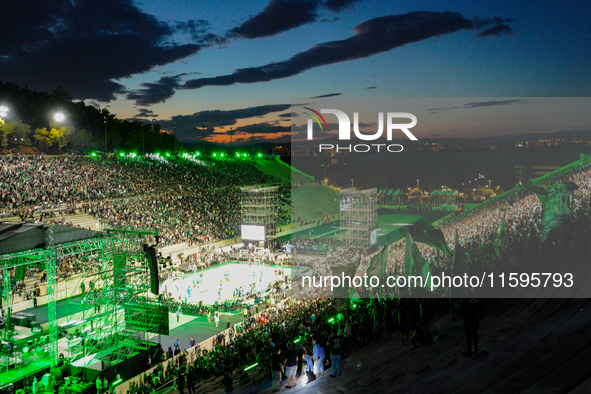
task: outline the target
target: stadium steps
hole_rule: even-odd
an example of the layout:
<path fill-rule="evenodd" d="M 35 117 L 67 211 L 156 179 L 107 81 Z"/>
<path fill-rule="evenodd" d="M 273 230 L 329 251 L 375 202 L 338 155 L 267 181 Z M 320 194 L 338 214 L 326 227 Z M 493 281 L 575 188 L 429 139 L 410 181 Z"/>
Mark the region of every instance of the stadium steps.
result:
<path fill-rule="evenodd" d="M 440 371 L 433 373 L 434 377 L 410 392 L 433 392 L 437 390 L 444 392 L 452 392 L 462 389 L 467 382 L 471 382 L 489 374 L 490 369 L 507 362 L 517 355 L 521 355 L 530 344 L 526 342 L 527 333 L 538 325 L 533 317 L 537 316 L 540 306 L 546 305 L 545 312 L 548 317 L 552 312 L 549 304 L 554 301 L 554 307 L 562 305 L 563 300 L 535 300 L 512 319 L 509 325 L 516 325 L 521 323 L 523 328 L 520 330 L 516 328 L 509 332 L 505 329 L 497 330 L 492 326 L 479 332 L 482 346 L 480 356 L 473 358 L 468 358 L 464 356 L 459 356 L 465 362 L 451 368 L 444 368 Z M 551 345 L 536 349 L 540 354 L 552 350 Z M 488 348 L 483 345 L 492 342 Z M 481 390 L 465 392 L 483 392 Z M 506 346 L 509 340 L 511 345 Z M 492 334 L 485 336 L 493 330 Z M 529 328 L 525 323 L 529 323 Z"/>
<path fill-rule="evenodd" d="M 290 168 L 275 161 L 274 157 L 273 159 L 261 160 L 256 160 L 255 163 L 258 170 L 267 175 L 269 175 L 279 179 L 283 183 L 289 185 L 291 184 L 291 172 Z M 299 176 L 302 180 L 307 178 Z"/>
<path fill-rule="evenodd" d="M 591 378 L 589 378 L 573 390 L 568 393 L 572 394 L 582 394 L 591 393 Z"/>
<path fill-rule="evenodd" d="M 71 222 L 73 226 L 86 229 L 90 228 L 92 229 L 96 229 L 96 225 L 100 223 L 96 218 L 91 215 L 84 213 L 73 215 L 67 215 L 57 214 L 51 219 L 56 221 L 64 219 L 66 223 Z M 22 223 L 21 219 L 17 216 L 3 219 L 5 221 Z"/>
<path fill-rule="evenodd" d="M 416 350 L 410 350 L 410 341 L 401 346 L 396 334 L 382 336 L 364 348 L 355 350 L 343 363 L 343 375 L 335 379 L 328 377 L 331 372 L 329 367 L 324 376 L 304 386 L 301 380 L 289 393 L 307 393 L 330 394 L 334 393 L 365 394 L 372 392 L 399 393 L 454 393 L 458 394 L 477 393 L 587 393 L 591 387 L 591 371 L 588 367 L 588 361 L 591 357 L 591 307 L 588 299 L 508 299 L 486 307 L 479 331 L 481 354 L 472 358 L 460 355 L 465 348 L 465 340 L 461 321 L 452 322 L 449 313 L 432 322 L 431 327 L 440 324 L 445 336 L 428 347 L 420 345 Z M 219 378 L 199 385 L 197 393 L 223 393 Z M 270 381 L 259 371 L 254 392 L 271 393 Z M 234 393 L 253 393 L 251 384 L 239 388 L 237 376 Z"/>

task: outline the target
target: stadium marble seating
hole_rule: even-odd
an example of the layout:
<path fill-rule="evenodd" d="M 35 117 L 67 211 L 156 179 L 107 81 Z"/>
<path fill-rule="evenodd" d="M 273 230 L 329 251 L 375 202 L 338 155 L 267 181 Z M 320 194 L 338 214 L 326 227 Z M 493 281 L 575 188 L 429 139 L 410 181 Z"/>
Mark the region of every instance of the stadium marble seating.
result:
<path fill-rule="evenodd" d="M 420 346 L 412 351 L 410 341 L 401 346 L 396 334 L 376 339 L 363 349 L 355 349 L 343 363 L 343 375 L 335 379 L 326 376 L 306 385 L 298 384 L 290 393 L 315 393 L 322 394 L 337 393 L 360 394 L 375 393 L 511 393 L 591 393 L 591 369 L 588 364 L 591 359 L 591 304 L 588 299 L 505 299 L 485 308 L 479 331 L 480 342 L 479 346 L 480 354 L 475 357 L 467 357 L 462 354 L 466 347 L 461 321 L 452 322 L 449 312 L 431 322 L 431 331 L 434 335 L 439 324 L 443 336 L 429 346 Z M 259 374 L 256 379 L 257 386 L 253 389 L 252 385 L 239 388 L 237 378 L 234 392 L 244 394 L 253 392 L 272 393 L 269 380 Z M 220 383 L 221 377 L 197 385 L 197 393 L 223 393 Z"/>

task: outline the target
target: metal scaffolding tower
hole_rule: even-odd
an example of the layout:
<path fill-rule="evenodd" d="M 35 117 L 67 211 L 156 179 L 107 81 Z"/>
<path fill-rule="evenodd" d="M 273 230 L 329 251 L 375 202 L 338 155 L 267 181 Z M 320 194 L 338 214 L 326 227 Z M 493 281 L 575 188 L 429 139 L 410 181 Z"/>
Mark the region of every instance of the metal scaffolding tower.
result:
<path fill-rule="evenodd" d="M 359 190 L 355 188 L 349 188 L 340 190 L 340 240 L 341 246 L 352 248 L 364 249 L 370 247 L 370 238 L 372 230 L 377 227 L 377 189 Z"/>
<path fill-rule="evenodd" d="M 279 186 L 257 186 L 241 187 L 241 204 L 242 224 L 265 225 L 265 231 L 266 239 L 275 237 L 277 233 L 278 215 Z"/>

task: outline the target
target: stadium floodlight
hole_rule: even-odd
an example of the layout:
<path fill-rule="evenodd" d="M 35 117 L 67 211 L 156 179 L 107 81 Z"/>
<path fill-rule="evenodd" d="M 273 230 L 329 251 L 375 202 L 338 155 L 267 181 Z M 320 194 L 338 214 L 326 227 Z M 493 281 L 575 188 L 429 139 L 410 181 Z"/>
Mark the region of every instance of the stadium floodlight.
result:
<path fill-rule="evenodd" d="M 61 153 L 62 137 L 61 127 L 61 123 L 65 118 L 65 116 L 60 112 L 59 112 L 54 115 L 54 119 L 58 122 L 59 126 L 58 130 L 59 142 L 59 150 Z"/>
<path fill-rule="evenodd" d="M 8 114 L 9 109 L 5 106 L 0 106 L 0 118 L 2 118 L 3 128 L 3 139 L 4 151 L 5 155 L 7 151 L 7 140 L 6 125 L 6 121 L 5 119 Z"/>

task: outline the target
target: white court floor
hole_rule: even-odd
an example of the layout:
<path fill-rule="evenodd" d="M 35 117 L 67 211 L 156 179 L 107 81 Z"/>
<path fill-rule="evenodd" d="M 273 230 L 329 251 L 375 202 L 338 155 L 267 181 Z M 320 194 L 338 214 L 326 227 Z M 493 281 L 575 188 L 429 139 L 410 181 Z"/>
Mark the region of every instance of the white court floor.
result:
<path fill-rule="evenodd" d="M 202 300 L 205 305 L 213 305 L 218 299 L 218 293 L 221 284 L 221 300 L 231 300 L 233 297 L 233 292 L 236 287 L 242 287 L 244 292 L 248 292 L 249 286 L 254 283 L 256 292 L 267 290 L 269 284 L 280 279 L 284 279 L 285 275 L 290 275 L 292 269 L 288 266 L 270 266 L 253 264 L 250 266 L 246 263 L 227 263 L 187 275 L 182 279 L 176 279 L 166 285 L 165 294 L 171 293 L 174 298 L 178 301 L 180 295 L 182 301 L 186 301 L 195 304 Z M 194 287 L 198 279 L 201 272 L 203 272 L 203 279 L 199 287 Z M 283 276 L 276 275 L 274 271 L 282 268 L 284 272 Z M 229 271 L 229 283 L 224 278 L 224 273 Z M 190 297 L 188 291 L 189 287 L 191 290 Z"/>

